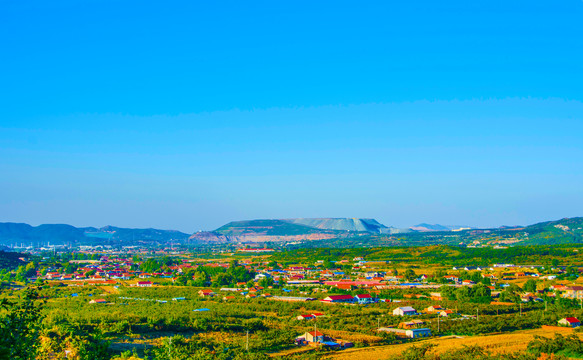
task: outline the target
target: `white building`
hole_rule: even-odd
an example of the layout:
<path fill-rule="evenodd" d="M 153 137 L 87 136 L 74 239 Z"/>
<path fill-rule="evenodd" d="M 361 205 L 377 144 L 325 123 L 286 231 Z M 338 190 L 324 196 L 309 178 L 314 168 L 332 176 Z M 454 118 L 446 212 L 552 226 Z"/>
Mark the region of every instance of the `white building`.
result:
<path fill-rule="evenodd" d="M 416 315 L 416 313 L 417 313 L 415 309 L 409 306 L 405 306 L 407 307 L 400 307 L 393 310 L 393 315 L 396 316 L 401 316 Z"/>

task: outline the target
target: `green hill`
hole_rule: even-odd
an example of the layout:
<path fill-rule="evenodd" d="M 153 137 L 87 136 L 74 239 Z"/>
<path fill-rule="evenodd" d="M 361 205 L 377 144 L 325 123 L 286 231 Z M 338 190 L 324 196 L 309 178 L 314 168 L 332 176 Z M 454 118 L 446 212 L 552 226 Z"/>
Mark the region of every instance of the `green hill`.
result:
<path fill-rule="evenodd" d="M 583 243 L 583 217 L 576 217 L 574 218 L 567 218 L 555 221 L 551 221 L 539 223 L 525 227 L 524 230 L 529 235 L 528 240 L 521 242 L 521 245 L 532 245 L 555 244 L 578 243 Z"/>
<path fill-rule="evenodd" d="M 176 230 L 162 230 L 150 228 L 144 229 L 121 228 L 112 226 L 108 226 L 97 229 L 93 228 L 85 228 L 85 236 L 92 238 L 96 238 L 120 241 L 136 241 L 140 240 L 149 241 L 159 241 L 182 240 L 188 239 L 189 235 Z"/>
<path fill-rule="evenodd" d="M 18 245 L 22 244 L 26 246 L 32 245 L 39 246 L 50 243 L 51 245 L 70 244 L 91 243 L 109 241 L 119 241 L 123 242 L 140 241 L 157 241 L 184 240 L 188 239 L 189 235 L 181 232 L 172 230 L 146 229 L 138 229 L 122 228 L 110 226 L 99 228 L 77 228 L 73 226 L 64 224 L 45 224 L 34 227 L 30 225 L 22 223 L 0 223 L 0 245 Z"/>

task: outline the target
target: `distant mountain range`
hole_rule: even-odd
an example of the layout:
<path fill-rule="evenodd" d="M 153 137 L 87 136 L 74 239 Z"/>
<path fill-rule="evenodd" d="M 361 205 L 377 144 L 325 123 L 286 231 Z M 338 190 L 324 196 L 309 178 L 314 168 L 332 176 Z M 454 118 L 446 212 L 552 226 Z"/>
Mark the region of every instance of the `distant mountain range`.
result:
<path fill-rule="evenodd" d="M 34 227 L 30 225 L 22 223 L 0 223 L 0 244 L 24 246 L 73 245 L 81 243 L 97 243 L 110 244 L 122 242 L 143 241 L 151 241 L 166 242 L 172 240 L 180 241 L 188 239 L 189 235 L 178 231 L 170 230 L 146 229 L 135 229 L 121 228 L 110 226 L 99 228 L 90 227 L 84 228 L 77 228 L 71 225 L 59 224 L 45 224 Z"/>
<path fill-rule="evenodd" d="M 520 232 L 524 234 L 509 242 L 513 244 L 544 244 L 578 242 L 583 242 L 583 218 L 573 218 L 539 223 L 525 227 L 502 227 L 494 229 L 472 229 L 468 227 L 450 226 L 422 223 L 407 229 L 388 227 L 373 219 L 347 218 L 298 218 L 294 219 L 271 219 L 236 221 L 224 225 L 213 231 L 196 232 L 192 235 L 173 230 L 145 229 L 135 229 L 107 226 L 100 228 L 89 227 L 79 228 L 64 224 L 47 224 L 34 227 L 24 223 L 0 223 L 0 245 L 16 246 L 78 245 L 82 244 L 95 245 L 128 245 L 178 243 L 203 244 L 261 242 L 296 242 L 314 240 L 365 238 L 370 237 L 377 239 L 398 237 L 401 243 L 431 241 L 441 242 L 439 234 L 456 234 L 455 238 L 450 235 L 447 242 L 470 243 L 477 237 L 510 232 Z"/>

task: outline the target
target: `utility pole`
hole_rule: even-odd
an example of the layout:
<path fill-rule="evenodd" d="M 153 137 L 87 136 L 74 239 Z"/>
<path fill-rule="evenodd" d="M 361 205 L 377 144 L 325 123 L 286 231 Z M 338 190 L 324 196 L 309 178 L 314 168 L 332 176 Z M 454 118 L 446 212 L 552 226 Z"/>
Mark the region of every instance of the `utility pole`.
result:
<path fill-rule="evenodd" d="M 547 305 L 547 301 L 545 301 L 545 311 L 549 310 L 548 309 Z"/>
<path fill-rule="evenodd" d="M 249 349 L 249 332 L 247 329 L 246 340 L 246 351 L 250 350 Z"/>
<path fill-rule="evenodd" d="M 377 318 L 377 331 L 380 331 L 380 318 L 381 317 Z"/>
<path fill-rule="evenodd" d="M 480 310 L 476 309 L 476 320 L 479 321 L 479 312 L 478 311 Z"/>
<path fill-rule="evenodd" d="M 438 331 L 437 331 L 439 334 L 440 330 L 440 316 L 438 312 L 437 322 L 438 324 Z"/>
<path fill-rule="evenodd" d="M 314 334 L 314 339 L 317 340 L 317 326 L 315 322 L 314 324 L 314 329 L 315 327 Z M 316 340 L 315 342 L 317 342 Z"/>
<path fill-rule="evenodd" d="M 522 316 L 522 302 L 518 305 L 520 305 L 520 316 Z"/>

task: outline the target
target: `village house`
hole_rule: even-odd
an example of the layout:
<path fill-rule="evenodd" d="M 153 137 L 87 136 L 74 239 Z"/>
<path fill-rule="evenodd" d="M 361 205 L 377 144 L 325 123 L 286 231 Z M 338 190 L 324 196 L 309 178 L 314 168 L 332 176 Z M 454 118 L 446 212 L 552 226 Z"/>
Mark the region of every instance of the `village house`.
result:
<path fill-rule="evenodd" d="M 405 322 L 403 322 L 399 323 L 398 327 L 404 329 L 415 329 L 420 327 L 423 325 L 425 325 L 425 322 L 421 320 L 415 320 L 417 319 Z"/>
<path fill-rule="evenodd" d="M 453 314 L 454 314 L 454 311 L 450 310 L 441 310 L 443 311 L 439 312 L 439 316 L 444 317 L 448 317 Z"/>
<path fill-rule="evenodd" d="M 399 307 L 393 310 L 393 315 L 396 316 L 407 316 L 416 315 L 417 313 L 415 309 L 409 306 L 404 306 L 406 307 Z"/>
<path fill-rule="evenodd" d="M 153 285 L 151 281 L 138 281 L 136 285 L 136 286 L 141 287 L 152 287 L 152 285 Z"/>
<path fill-rule="evenodd" d="M 432 313 L 438 312 L 446 309 L 444 309 L 444 308 L 439 305 L 433 305 L 435 306 L 431 306 L 425 309 L 425 312 Z"/>
<path fill-rule="evenodd" d="M 431 336 L 431 330 L 428 328 L 419 328 L 415 329 L 410 329 L 406 330 L 406 336 L 410 338 L 414 338 L 425 337 Z"/>
<path fill-rule="evenodd" d="M 351 290 L 355 288 L 355 286 L 348 284 L 336 284 L 336 288 L 344 290 Z"/>
<path fill-rule="evenodd" d="M 565 293 L 563 296 L 568 298 L 577 299 L 582 299 L 583 297 L 583 286 L 570 286 L 566 288 Z"/>
<path fill-rule="evenodd" d="M 434 301 L 439 301 L 443 300 L 441 293 L 432 292 L 431 294 L 430 292 L 430 299 Z"/>
<path fill-rule="evenodd" d="M 377 303 L 378 301 L 378 299 L 374 297 L 369 294 L 359 294 L 355 296 L 356 301 L 360 304 L 368 304 Z"/>
<path fill-rule="evenodd" d="M 581 326 L 581 323 L 577 318 L 573 317 L 566 317 L 568 318 L 564 318 L 558 321 L 559 325 L 561 325 L 575 328 Z"/>
<path fill-rule="evenodd" d="M 198 292 L 198 295 L 202 297 L 211 297 L 215 296 L 215 294 L 212 290 L 208 289 L 203 289 Z"/>
<path fill-rule="evenodd" d="M 302 338 L 309 343 L 319 343 L 324 342 L 324 334 L 318 331 L 314 331 L 310 332 L 306 332 L 303 336 L 299 337 Z"/>
<path fill-rule="evenodd" d="M 105 304 L 108 302 L 104 299 L 94 299 L 90 301 L 89 304 Z"/>
<path fill-rule="evenodd" d="M 398 336 L 403 337 L 414 338 L 431 336 L 431 330 L 427 328 L 406 329 L 390 328 L 380 328 L 379 331 L 391 332 L 396 334 Z"/>
<path fill-rule="evenodd" d="M 321 300 L 322 302 L 333 303 L 353 303 L 357 300 L 351 295 L 331 295 Z"/>

